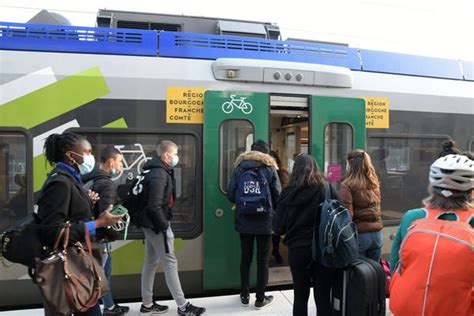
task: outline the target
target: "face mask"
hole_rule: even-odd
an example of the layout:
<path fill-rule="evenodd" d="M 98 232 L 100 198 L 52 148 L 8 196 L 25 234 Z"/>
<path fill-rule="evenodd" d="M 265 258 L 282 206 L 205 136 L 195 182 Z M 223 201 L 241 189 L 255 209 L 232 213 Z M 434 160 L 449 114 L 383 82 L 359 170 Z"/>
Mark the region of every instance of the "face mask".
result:
<path fill-rule="evenodd" d="M 86 155 L 82 155 L 75 153 L 77 155 L 82 157 L 83 158 L 83 162 L 82 164 L 78 164 L 78 167 L 81 175 L 85 175 L 89 173 L 94 169 L 95 165 L 95 157 L 91 154 Z"/>
<path fill-rule="evenodd" d="M 113 178 L 114 177 L 117 175 L 116 170 L 115 168 L 112 168 L 110 172 L 110 174 Z"/>
<path fill-rule="evenodd" d="M 172 157 L 171 163 L 171 167 L 174 168 L 179 162 L 179 157 L 176 155 Z"/>

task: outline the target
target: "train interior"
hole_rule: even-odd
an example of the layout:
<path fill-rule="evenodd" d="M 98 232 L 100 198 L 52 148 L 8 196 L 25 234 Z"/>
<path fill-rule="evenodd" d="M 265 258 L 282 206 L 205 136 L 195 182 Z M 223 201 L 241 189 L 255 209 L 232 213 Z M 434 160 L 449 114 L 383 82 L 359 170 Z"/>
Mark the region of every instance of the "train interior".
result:
<path fill-rule="evenodd" d="M 309 149 L 309 108 L 308 106 L 309 98 L 305 96 L 289 96 L 273 95 L 270 99 L 270 141 L 272 154 L 276 159 L 279 166 L 279 176 L 283 187 L 287 186 L 292 168 L 297 155 L 301 153 L 308 153 Z M 288 252 L 287 248 L 283 243 L 283 236 L 273 236 L 272 241 L 272 247 L 270 259 L 269 284 L 279 284 L 291 282 L 291 274 L 288 263 Z"/>

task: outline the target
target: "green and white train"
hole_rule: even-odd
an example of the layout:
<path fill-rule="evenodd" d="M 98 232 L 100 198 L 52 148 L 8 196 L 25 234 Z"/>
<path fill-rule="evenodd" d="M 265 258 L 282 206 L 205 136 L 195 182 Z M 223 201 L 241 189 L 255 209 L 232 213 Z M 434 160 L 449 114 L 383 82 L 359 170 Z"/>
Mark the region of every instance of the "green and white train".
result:
<path fill-rule="evenodd" d="M 94 28 L 63 25 L 0 23 L 0 232 L 24 218 L 33 208 L 35 197 L 46 178 L 48 170 L 42 150 L 46 135 L 71 130 L 87 135 L 97 157 L 106 145 L 114 145 L 122 151 L 126 160 L 124 172 L 116 180 L 118 190 L 124 190 L 161 139 L 171 139 L 179 145 L 180 159 L 176 174 L 178 198 L 175 205 L 172 225 L 176 236 L 176 248 L 181 278 L 185 292 L 190 295 L 238 290 L 240 253 L 237 233 L 233 229 L 234 211 L 224 194 L 235 157 L 257 139 L 267 140 L 281 158 L 283 167 L 291 171 L 294 156 L 304 151 L 314 155 L 329 181 L 337 185 L 344 174 L 346 153 L 353 148 L 365 148 L 372 157 L 381 181 L 384 228 L 384 256 L 388 256 L 391 243 L 389 236 L 395 231 L 405 210 L 419 206 L 426 194 L 428 165 L 437 157 L 443 141 L 453 138 L 462 150 L 474 150 L 474 62 L 433 58 L 360 49 L 338 44 L 281 40 L 278 27 L 271 23 L 100 10 L 97 20 L 100 27 Z M 134 299 L 140 296 L 140 274 L 143 261 L 142 233 L 131 227 L 128 240 L 113 242 L 113 291 L 116 299 Z M 4 262 L 0 267 L 0 308 L 40 304 L 39 292 L 29 278 L 25 267 Z M 270 284 L 288 284 L 292 281 L 287 265 L 278 265 L 271 261 Z M 157 295 L 167 295 L 163 274 L 159 272 L 155 283 Z"/>

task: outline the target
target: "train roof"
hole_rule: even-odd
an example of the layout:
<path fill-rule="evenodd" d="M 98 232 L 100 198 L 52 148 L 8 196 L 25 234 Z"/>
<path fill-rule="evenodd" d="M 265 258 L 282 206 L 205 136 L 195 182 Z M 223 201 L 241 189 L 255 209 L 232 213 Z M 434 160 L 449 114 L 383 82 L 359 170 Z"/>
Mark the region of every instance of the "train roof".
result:
<path fill-rule="evenodd" d="M 283 61 L 340 66 L 356 71 L 373 72 L 459 80 L 474 81 L 474 62 L 470 61 L 428 57 L 347 47 L 347 45 L 287 40 L 287 41 L 244 36 L 224 35 L 184 32 L 162 31 L 100 27 L 83 27 L 60 25 L 0 22 L 0 49 L 11 50 L 122 55 L 201 59 L 236 58 Z"/>

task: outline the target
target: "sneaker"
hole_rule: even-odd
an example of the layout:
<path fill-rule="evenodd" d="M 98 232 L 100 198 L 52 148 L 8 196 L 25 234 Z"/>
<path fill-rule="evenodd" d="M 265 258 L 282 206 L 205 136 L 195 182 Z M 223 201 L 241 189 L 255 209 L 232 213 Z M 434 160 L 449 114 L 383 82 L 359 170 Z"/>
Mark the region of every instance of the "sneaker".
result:
<path fill-rule="evenodd" d="M 120 309 L 125 313 L 128 313 L 130 309 L 128 306 L 122 306 L 117 304 L 116 303 L 114 308 L 116 308 L 116 307 Z"/>
<path fill-rule="evenodd" d="M 249 302 L 250 298 L 249 294 L 241 294 L 240 297 L 241 305 L 245 307 L 249 306 Z"/>
<path fill-rule="evenodd" d="M 269 295 L 270 296 L 265 296 L 263 300 L 256 300 L 255 304 L 255 308 L 257 309 L 261 309 L 270 305 L 273 303 L 273 296 Z"/>
<path fill-rule="evenodd" d="M 188 302 L 186 305 L 184 310 L 183 310 L 180 308 L 177 309 L 178 315 L 191 316 L 196 316 L 201 315 L 205 313 L 206 309 L 202 307 L 199 307 L 195 306 Z"/>
<path fill-rule="evenodd" d="M 117 305 L 114 305 L 113 309 L 108 309 L 104 308 L 102 316 L 121 316 L 126 314 L 127 312 L 121 307 Z"/>
<path fill-rule="evenodd" d="M 140 310 L 140 314 L 143 315 L 153 315 L 165 313 L 169 310 L 168 306 L 160 305 L 155 302 L 152 303 L 154 304 L 150 307 L 147 307 L 142 304 Z"/>

